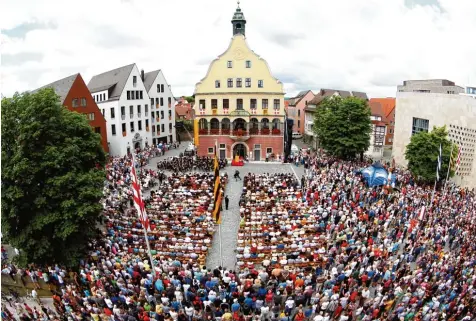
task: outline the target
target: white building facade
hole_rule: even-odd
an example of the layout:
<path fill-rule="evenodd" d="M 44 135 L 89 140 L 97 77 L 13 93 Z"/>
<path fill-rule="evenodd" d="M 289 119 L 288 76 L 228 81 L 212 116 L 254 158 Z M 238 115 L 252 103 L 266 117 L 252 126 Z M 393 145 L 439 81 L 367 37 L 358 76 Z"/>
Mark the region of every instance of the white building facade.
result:
<path fill-rule="evenodd" d="M 420 131 L 431 131 L 434 126 L 440 127 L 446 125 L 450 139 L 461 147 L 461 162 L 453 180 L 463 186 L 476 187 L 476 157 L 475 153 L 476 137 L 476 99 L 469 96 L 412 92 L 398 92 L 396 100 L 395 128 L 394 135 L 393 152 L 393 157 L 396 163 L 400 165 L 406 166 L 405 153 L 406 146 L 410 143 L 411 136 Z"/>
<path fill-rule="evenodd" d="M 152 139 L 152 144 L 167 143 L 172 143 L 176 141 L 176 132 L 175 123 L 176 117 L 175 108 L 176 102 L 172 93 L 171 87 L 167 82 L 161 70 L 158 70 L 150 72 L 144 74 L 144 82 L 150 101 L 150 119 Z"/>
<path fill-rule="evenodd" d="M 148 79 L 144 72 L 139 70 L 135 63 L 94 76 L 87 85 L 99 108 L 106 119 L 109 151 L 111 156 L 123 156 L 138 148 L 141 149 L 147 146 L 161 142 L 170 143 L 175 141 L 175 102 L 169 86 L 163 76 L 162 72 L 158 71 L 148 73 Z"/>

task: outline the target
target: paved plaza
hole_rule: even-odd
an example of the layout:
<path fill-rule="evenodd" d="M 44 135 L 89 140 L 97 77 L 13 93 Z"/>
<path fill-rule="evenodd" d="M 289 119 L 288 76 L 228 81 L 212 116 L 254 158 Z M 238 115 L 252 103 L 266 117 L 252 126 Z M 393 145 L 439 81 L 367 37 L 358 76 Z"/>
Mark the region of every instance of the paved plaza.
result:
<path fill-rule="evenodd" d="M 229 209 L 225 211 L 225 204 L 223 203 L 221 230 L 221 239 L 222 247 L 220 252 L 220 240 L 218 228 L 214 236 L 212 246 L 209 251 L 207 258 L 207 267 L 212 268 L 222 265 L 228 269 L 234 269 L 236 262 L 237 237 L 240 221 L 239 206 L 239 202 L 243 186 L 243 181 L 236 181 L 233 177 L 235 170 L 239 170 L 241 178 L 248 173 L 262 174 L 267 173 L 273 174 L 276 173 L 293 173 L 299 181 L 304 173 L 303 166 L 296 167 L 295 165 L 287 164 L 283 164 L 279 162 L 250 162 L 241 167 L 234 167 L 230 165 L 220 171 L 220 174 L 227 173 L 229 177 L 229 181 L 224 192 L 229 198 Z M 168 151 L 162 156 L 151 158 L 149 164 L 146 168 L 157 170 L 156 162 L 170 157 L 179 156 L 185 149 L 190 142 L 183 142 L 179 148 Z M 145 192 L 143 196 L 147 196 L 150 192 Z"/>

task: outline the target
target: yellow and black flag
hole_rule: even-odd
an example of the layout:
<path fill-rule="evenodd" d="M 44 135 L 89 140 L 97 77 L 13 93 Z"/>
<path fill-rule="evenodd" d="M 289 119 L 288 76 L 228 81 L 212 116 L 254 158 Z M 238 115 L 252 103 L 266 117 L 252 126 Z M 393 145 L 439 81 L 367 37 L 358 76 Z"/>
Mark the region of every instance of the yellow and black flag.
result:
<path fill-rule="evenodd" d="M 219 188 L 217 198 L 215 199 L 215 203 L 212 216 L 215 223 L 220 224 L 221 224 L 221 211 L 222 193 L 221 188 Z"/>
<path fill-rule="evenodd" d="M 214 180 L 214 194 L 213 192 L 214 197 L 213 218 L 215 222 L 219 224 L 219 220 L 217 218 L 217 214 L 219 219 L 219 213 L 221 205 L 221 181 L 219 171 L 219 163 L 217 155 L 217 147 L 215 144 L 214 163 L 214 171 L 215 175 Z"/>

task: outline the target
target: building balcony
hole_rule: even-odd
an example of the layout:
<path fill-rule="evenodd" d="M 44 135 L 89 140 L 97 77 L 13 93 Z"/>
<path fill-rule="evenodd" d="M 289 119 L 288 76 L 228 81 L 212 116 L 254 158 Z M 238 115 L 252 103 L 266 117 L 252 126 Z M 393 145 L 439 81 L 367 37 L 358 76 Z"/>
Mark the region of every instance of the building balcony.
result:
<path fill-rule="evenodd" d="M 168 108 L 171 108 L 172 106 L 172 104 L 170 102 L 168 105 Z"/>
<path fill-rule="evenodd" d="M 128 135 L 126 134 L 128 133 L 124 132 L 122 133 L 123 137 L 126 137 Z"/>
<path fill-rule="evenodd" d="M 247 141 L 250 137 L 248 131 L 241 129 L 237 129 L 239 130 L 233 130 L 230 136 L 230 138 L 234 140 L 234 141 L 241 142 Z"/>
<path fill-rule="evenodd" d="M 133 119 L 134 118 L 134 114 L 132 112 L 130 115 L 130 119 Z"/>
<path fill-rule="evenodd" d="M 121 117 L 122 120 L 125 120 L 126 116 L 125 114 L 122 114 Z"/>
<path fill-rule="evenodd" d="M 137 114 L 138 118 L 141 118 L 141 113 L 139 113 Z"/>

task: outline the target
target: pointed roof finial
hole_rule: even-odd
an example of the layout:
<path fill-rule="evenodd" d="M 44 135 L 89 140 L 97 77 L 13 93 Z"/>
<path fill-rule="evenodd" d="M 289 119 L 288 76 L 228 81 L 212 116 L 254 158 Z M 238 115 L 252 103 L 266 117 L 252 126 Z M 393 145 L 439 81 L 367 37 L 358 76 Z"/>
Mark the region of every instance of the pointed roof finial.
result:
<path fill-rule="evenodd" d="M 237 5 L 239 9 L 240 7 L 240 0 L 237 0 Z"/>

